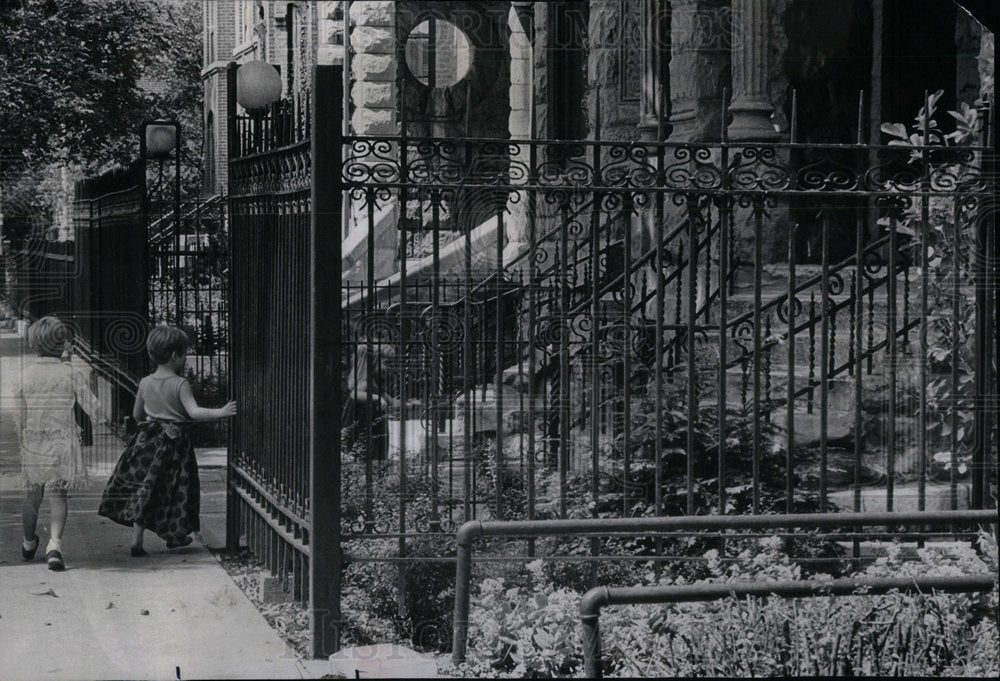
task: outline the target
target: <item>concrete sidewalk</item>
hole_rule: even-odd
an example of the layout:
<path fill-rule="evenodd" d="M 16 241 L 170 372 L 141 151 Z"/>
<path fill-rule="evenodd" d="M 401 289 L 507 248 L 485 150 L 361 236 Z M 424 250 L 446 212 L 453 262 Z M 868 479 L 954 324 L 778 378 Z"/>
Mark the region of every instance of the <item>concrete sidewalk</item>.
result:
<path fill-rule="evenodd" d="M 330 669 L 329 663 L 301 663 L 200 541 L 180 550 L 168 551 L 162 541 L 147 532 L 148 557 L 136 559 L 129 556 L 130 530 L 98 516 L 96 512 L 106 478 L 98 475 L 87 488 L 70 493 L 70 512 L 63 540 L 66 571 L 49 572 L 43 556 L 48 536 L 48 502 L 43 503 L 38 532 L 42 544 L 34 561 L 25 564 L 20 558 L 22 492 L 15 486 L 19 463 L 9 397 L 21 342 L 5 333 L 0 339 L 0 505 L 0 677 L 5 681 L 28 679 L 169 679 L 318 678 Z M 203 471 L 203 539 L 211 546 L 221 546 L 224 538 L 224 469 L 208 468 Z"/>

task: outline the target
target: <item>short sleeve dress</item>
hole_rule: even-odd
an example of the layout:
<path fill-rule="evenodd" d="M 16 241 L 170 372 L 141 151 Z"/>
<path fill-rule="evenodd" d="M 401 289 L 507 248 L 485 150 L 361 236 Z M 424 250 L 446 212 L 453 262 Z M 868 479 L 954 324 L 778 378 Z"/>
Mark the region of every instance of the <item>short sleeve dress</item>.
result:
<path fill-rule="evenodd" d="M 196 458 L 186 427 L 191 422 L 180 400 L 181 387 L 188 382 L 179 376 L 159 377 L 152 375 L 141 379 L 139 386 L 148 419 L 140 423 L 117 464 L 104 491 L 98 513 L 122 525 L 131 526 L 137 521 L 170 544 L 180 544 L 189 534 L 200 530 L 200 485 Z"/>
<path fill-rule="evenodd" d="M 24 369 L 16 393 L 19 417 L 22 470 L 22 482 L 27 489 L 35 489 L 45 486 L 65 488 L 79 488 L 87 483 L 87 473 L 83 462 L 79 428 L 76 423 L 73 412 L 74 403 L 78 403 L 94 421 L 101 419 L 99 402 L 89 387 L 85 375 L 69 362 L 51 357 L 40 357 L 30 362 Z"/>

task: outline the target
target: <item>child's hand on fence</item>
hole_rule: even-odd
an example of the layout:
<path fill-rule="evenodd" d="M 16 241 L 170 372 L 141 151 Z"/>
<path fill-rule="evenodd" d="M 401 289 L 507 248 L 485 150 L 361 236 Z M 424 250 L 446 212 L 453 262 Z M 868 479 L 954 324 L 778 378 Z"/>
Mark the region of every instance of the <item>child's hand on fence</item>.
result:
<path fill-rule="evenodd" d="M 235 401 L 229 401 L 225 406 L 221 408 L 221 412 L 223 417 L 227 417 L 236 415 L 237 409 Z"/>

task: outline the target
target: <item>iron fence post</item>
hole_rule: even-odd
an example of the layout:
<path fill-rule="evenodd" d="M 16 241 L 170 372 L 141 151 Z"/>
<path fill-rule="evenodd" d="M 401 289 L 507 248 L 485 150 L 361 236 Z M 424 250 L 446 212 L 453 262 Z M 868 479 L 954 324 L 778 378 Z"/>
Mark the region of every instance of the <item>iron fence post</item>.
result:
<path fill-rule="evenodd" d="M 227 168 L 226 216 L 229 233 L 226 240 L 226 246 L 229 265 L 229 276 L 227 284 L 229 291 L 228 299 L 230 324 L 226 335 L 227 349 L 227 393 L 231 399 L 236 399 L 234 378 L 236 363 L 234 340 L 236 334 L 232 324 L 238 319 L 235 305 L 234 274 L 237 264 L 234 257 L 233 218 L 234 203 L 233 198 L 233 182 L 231 168 Z M 237 440 L 236 435 L 240 416 L 236 415 L 231 421 L 227 429 L 226 548 L 227 552 L 235 552 L 239 549 L 240 537 L 240 508 L 239 497 L 234 487 L 235 483 L 233 468 Z M 227 165 L 235 158 L 238 145 L 236 87 L 236 77 L 237 65 L 231 61 L 227 67 L 226 75 L 227 91 L 226 98 L 226 149 Z"/>
<path fill-rule="evenodd" d="M 315 66 L 313 73 L 313 127 L 311 131 L 312 199 L 309 264 L 310 272 L 309 328 L 310 334 L 309 434 L 310 496 L 310 531 L 311 557 L 309 574 L 311 649 L 312 657 L 326 657 L 340 648 L 341 605 L 340 600 L 341 564 L 341 483 L 340 468 L 341 446 L 341 403 L 340 384 L 342 348 L 341 257 L 343 211 L 342 150 L 342 133 L 340 125 L 322 125 L 321 120 L 341 121 L 343 116 L 343 66 Z"/>

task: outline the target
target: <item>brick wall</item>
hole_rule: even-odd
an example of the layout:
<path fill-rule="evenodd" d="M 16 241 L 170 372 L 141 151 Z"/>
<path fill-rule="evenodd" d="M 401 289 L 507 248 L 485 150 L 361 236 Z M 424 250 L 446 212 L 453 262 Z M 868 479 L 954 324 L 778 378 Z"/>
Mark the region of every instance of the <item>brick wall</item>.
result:
<path fill-rule="evenodd" d="M 214 48 L 206 48 L 203 76 L 204 98 L 204 111 L 203 124 L 207 127 L 211 119 L 214 129 L 214 149 L 209 145 L 205 144 L 205 154 L 211 156 L 204 159 L 206 179 L 212 180 L 212 168 L 214 168 L 214 182 L 204 188 L 206 194 L 224 193 L 228 179 L 227 113 L 227 87 L 225 65 L 232 57 L 236 38 L 235 20 L 237 0 L 205 0 L 206 8 L 205 20 L 207 28 L 211 27 L 211 33 L 206 29 L 206 41 L 210 36 L 214 43 Z M 210 63 L 207 58 L 214 55 L 215 60 Z"/>

